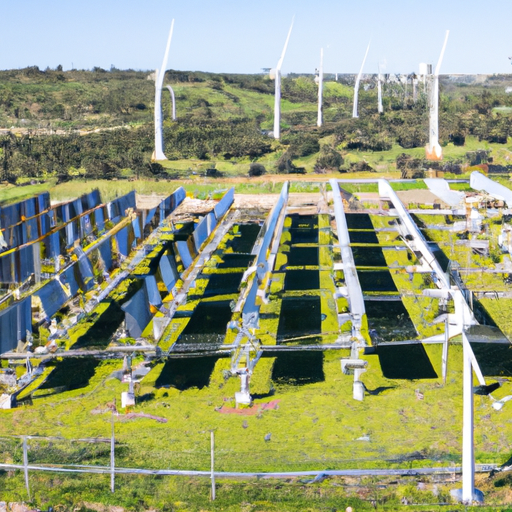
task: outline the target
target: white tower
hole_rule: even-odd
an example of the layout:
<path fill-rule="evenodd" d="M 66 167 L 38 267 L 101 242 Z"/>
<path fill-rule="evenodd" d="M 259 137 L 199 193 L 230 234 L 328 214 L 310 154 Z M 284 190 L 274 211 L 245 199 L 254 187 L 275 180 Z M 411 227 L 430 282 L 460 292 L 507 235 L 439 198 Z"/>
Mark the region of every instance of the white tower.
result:
<path fill-rule="evenodd" d="M 319 73 L 317 78 L 318 84 L 318 108 L 317 127 L 321 127 L 323 123 L 322 103 L 323 93 L 323 47 L 320 53 L 320 64 Z"/>
<path fill-rule="evenodd" d="M 370 47 L 370 43 L 369 43 L 363 60 L 361 68 L 357 76 L 354 89 L 353 115 L 353 118 L 358 118 L 358 93 L 359 85 L 361 78 L 364 66 L 368 53 Z"/>
<path fill-rule="evenodd" d="M 155 108 L 154 113 L 155 135 L 155 149 L 151 159 L 154 161 L 167 160 L 163 150 L 162 116 L 161 101 L 162 90 L 169 52 L 173 32 L 174 20 L 173 18 L 171 25 L 166 48 L 162 64 L 160 70 L 156 70 L 155 85 Z"/>
<path fill-rule="evenodd" d="M 274 122 L 274 127 L 273 132 L 275 140 L 280 138 L 280 123 L 281 111 L 280 107 L 281 93 L 281 69 L 284 58 L 289 40 L 292 30 L 294 22 L 294 18 L 293 18 L 284 47 L 282 53 L 281 57 L 278 62 L 275 71 L 275 99 Z M 271 79 L 272 77 L 272 69 L 271 71 Z"/>
<path fill-rule="evenodd" d="M 426 147 L 426 158 L 429 160 L 442 160 L 442 149 L 439 143 L 439 123 L 438 119 L 439 115 L 439 73 L 449 34 L 449 29 L 446 32 L 444 43 L 441 52 L 434 74 L 431 78 L 432 83 L 430 88 L 429 101 L 429 142 Z"/>
<path fill-rule="evenodd" d="M 383 76 L 381 72 L 381 67 L 379 64 L 379 71 L 377 80 L 378 92 L 378 113 L 383 113 L 382 94 L 382 86 Z"/>

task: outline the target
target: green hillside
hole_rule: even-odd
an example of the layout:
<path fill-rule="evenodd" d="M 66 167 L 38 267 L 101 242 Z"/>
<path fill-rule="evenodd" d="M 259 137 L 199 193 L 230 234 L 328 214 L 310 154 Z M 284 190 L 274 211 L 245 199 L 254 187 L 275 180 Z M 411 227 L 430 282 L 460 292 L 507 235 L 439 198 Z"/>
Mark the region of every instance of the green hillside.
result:
<path fill-rule="evenodd" d="M 401 84 L 385 84 L 383 101 L 385 113 L 378 115 L 375 82 L 370 76 L 360 85 L 359 119 L 352 119 L 353 76 L 341 76 L 336 83 L 332 77 L 325 81 L 323 127 L 317 128 L 317 88 L 312 75 L 293 75 L 283 78 L 282 97 L 281 141 L 276 141 L 267 135 L 273 124 L 274 83 L 265 75 L 239 75 L 168 71 L 165 82 L 175 88 L 177 120 L 172 122 L 170 96 L 166 88 L 163 92 L 164 134 L 167 162 L 151 165 L 153 147 L 154 83 L 149 72 L 94 69 L 90 71 L 41 70 L 33 67 L 19 70 L 0 71 L 0 179 L 14 183 L 32 180 L 92 178 L 183 178 L 213 168 L 227 176 L 247 175 L 252 163 L 262 164 L 250 172 L 290 173 L 387 172 L 397 171 L 396 158 L 404 153 L 410 156 L 397 169 L 405 176 L 421 176 L 431 164 L 423 160 L 428 131 L 427 103 L 423 85 L 419 84 L 417 102 Z M 443 79 L 441 90 L 440 141 L 444 148 L 444 162 L 434 166 L 450 173 L 461 173 L 468 165 L 491 164 L 490 172 L 508 172 L 512 147 L 509 142 L 512 96 L 505 92 L 509 76 L 494 76 L 479 84 L 466 84 Z"/>

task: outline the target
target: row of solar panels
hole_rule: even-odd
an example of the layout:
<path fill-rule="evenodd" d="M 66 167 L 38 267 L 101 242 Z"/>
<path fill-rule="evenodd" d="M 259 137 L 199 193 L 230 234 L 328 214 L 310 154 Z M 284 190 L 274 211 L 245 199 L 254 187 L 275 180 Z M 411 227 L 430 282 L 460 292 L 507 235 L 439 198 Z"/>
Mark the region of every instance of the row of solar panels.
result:
<path fill-rule="evenodd" d="M 151 306 L 158 308 L 163 304 L 159 293 L 157 279 L 161 279 L 167 291 L 171 293 L 180 277 L 176 260 L 176 254 L 180 258 L 183 272 L 191 265 L 196 254 L 198 254 L 203 244 L 212 233 L 218 223 L 230 208 L 234 200 L 234 189 L 230 189 L 217 204 L 213 211 L 204 216 L 196 226 L 188 240 L 175 241 L 174 248 L 170 248 L 156 256 L 159 260 L 158 265 L 152 274 L 143 277 L 143 285 L 130 300 L 123 304 L 122 308 L 125 312 L 126 328 L 130 336 L 135 338 L 139 337 L 152 319 Z"/>
<path fill-rule="evenodd" d="M 136 204 L 135 195 L 133 191 L 104 205 L 101 204 L 100 192 L 96 190 L 73 201 L 58 206 L 35 216 L 21 221 L 15 224 L 4 228 L 4 240 L 8 241 L 9 247 L 13 249 L 0 254 L 0 282 L 7 284 L 21 283 L 40 268 L 41 259 L 52 259 L 62 254 L 77 241 L 83 239 L 92 234 L 95 229 L 98 234 L 104 231 L 106 221 L 118 222 L 128 207 L 135 209 Z M 16 221 L 23 212 L 32 212 L 32 206 L 43 202 L 27 200 L 8 207 L 10 216 L 3 216 L 4 220 Z M 7 232 L 9 239 L 5 238 Z"/>
<path fill-rule="evenodd" d="M 181 187 L 162 201 L 157 208 L 144 213 L 113 234 L 106 236 L 85 253 L 80 248 L 74 252 L 79 258 L 32 294 L 40 301 L 45 317 L 49 319 L 69 300 L 81 292 L 89 291 L 97 284 L 95 278 L 95 268 L 108 273 L 113 267 L 113 262 L 120 255 L 126 258 L 137 243 L 142 241 L 142 233 L 156 224 L 155 219 L 163 220 L 184 200 L 186 193 Z M 0 312 L 0 353 L 15 349 L 19 340 L 26 339 L 26 332 L 32 330 L 31 308 L 32 296 L 11 305 Z M 192 234 L 189 241 L 178 241 L 175 246 L 184 270 L 190 266 L 195 255 L 216 226 L 218 221 L 228 210 L 234 200 L 234 190 L 230 189 L 208 215 L 203 218 Z M 131 336 L 138 337 L 151 318 L 150 305 L 158 307 L 162 304 L 155 274 L 143 277 L 144 285 L 123 307 L 126 311 L 128 325 L 137 326 L 129 330 Z M 160 255 L 158 266 L 161 278 L 170 293 L 179 277 L 175 256 L 173 250 Z M 118 209 L 130 205 L 125 196 L 116 200 Z M 32 248 L 33 260 L 37 258 L 38 252 Z M 25 251 L 17 251 L 11 254 L 21 253 L 25 255 Z M 38 247 L 37 243 L 27 248 Z M 135 324 L 129 320 L 135 318 Z M 108 212 L 114 211 L 107 207 Z"/>
<path fill-rule="evenodd" d="M 45 236 L 40 243 L 32 243 L 13 251 L 0 255 L 0 280 L 10 283 L 22 282 L 41 266 L 41 257 L 55 258 L 76 241 L 92 233 L 93 225 L 100 231 L 105 230 L 105 221 L 118 222 L 128 208 L 135 208 L 135 193 L 131 192 L 103 206 L 99 200 L 99 192 L 94 192 L 62 206 L 61 217 L 67 219 L 67 223 Z M 50 318 L 70 299 L 80 291 L 85 292 L 96 286 L 94 267 L 106 273 L 113 269 L 115 258 L 128 256 L 135 243 L 142 241 L 142 232 L 155 223 L 148 215 L 141 215 L 110 236 L 104 236 L 85 254 L 79 246 L 75 251 L 78 260 L 67 266 L 53 278 L 49 280 L 32 295 L 40 301 L 45 317 Z M 26 332 L 32 330 L 31 306 L 34 299 L 30 296 L 20 301 L 14 303 L 0 311 L 0 353 L 15 349 L 19 341 L 26 339 Z M 162 201 L 154 210 L 159 212 L 158 218 L 164 218 L 184 200 L 186 194 L 182 187 Z M 84 201 L 90 207 L 92 199 L 100 204 L 94 211 L 83 212 Z"/>
<path fill-rule="evenodd" d="M 61 204 L 52 208 L 50 204 L 50 199 L 48 191 L 37 196 L 5 207 L 0 208 L 0 227 L 3 238 L 2 251 L 9 250 L 39 239 L 51 231 L 57 226 L 67 223 L 71 220 L 95 208 L 101 204 L 99 190 L 94 190 L 73 201 Z"/>

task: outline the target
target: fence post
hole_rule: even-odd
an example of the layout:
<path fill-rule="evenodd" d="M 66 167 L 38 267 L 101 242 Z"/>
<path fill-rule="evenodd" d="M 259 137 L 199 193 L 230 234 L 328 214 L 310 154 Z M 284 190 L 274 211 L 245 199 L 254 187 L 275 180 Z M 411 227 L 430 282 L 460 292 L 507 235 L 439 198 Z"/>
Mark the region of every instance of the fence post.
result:
<path fill-rule="evenodd" d="M 29 501 L 31 501 L 30 489 L 29 487 L 28 466 L 28 455 L 27 438 L 25 435 L 23 438 L 23 459 L 24 469 L 25 483 Z"/>
<path fill-rule="evenodd" d="M 216 496 L 215 480 L 214 467 L 214 443 L 215 445 L 214 436 L 214 432 L 212 429 L 211 434 L 211 501 L 215 500 Z"/>
<path fill-rule="evenodd" d="M 110 459 L 111 471 L 111 492 L 114 493 L 115 491 L 115 448 L 114 425 L 114 413 L 112 410 L 111 423 L 111 455 Z"/>

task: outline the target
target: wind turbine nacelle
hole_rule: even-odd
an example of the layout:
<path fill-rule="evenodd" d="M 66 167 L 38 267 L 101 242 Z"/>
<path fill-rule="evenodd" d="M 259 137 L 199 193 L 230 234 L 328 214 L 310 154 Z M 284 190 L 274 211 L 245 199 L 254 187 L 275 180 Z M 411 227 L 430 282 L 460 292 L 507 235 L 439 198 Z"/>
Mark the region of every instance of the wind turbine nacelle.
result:
<path fill-rule="evenodd" d="M 275 68 L 272 68 L 269 73 L 269 77 L 271 80 L 275 80 L 277 72 Z"/>

